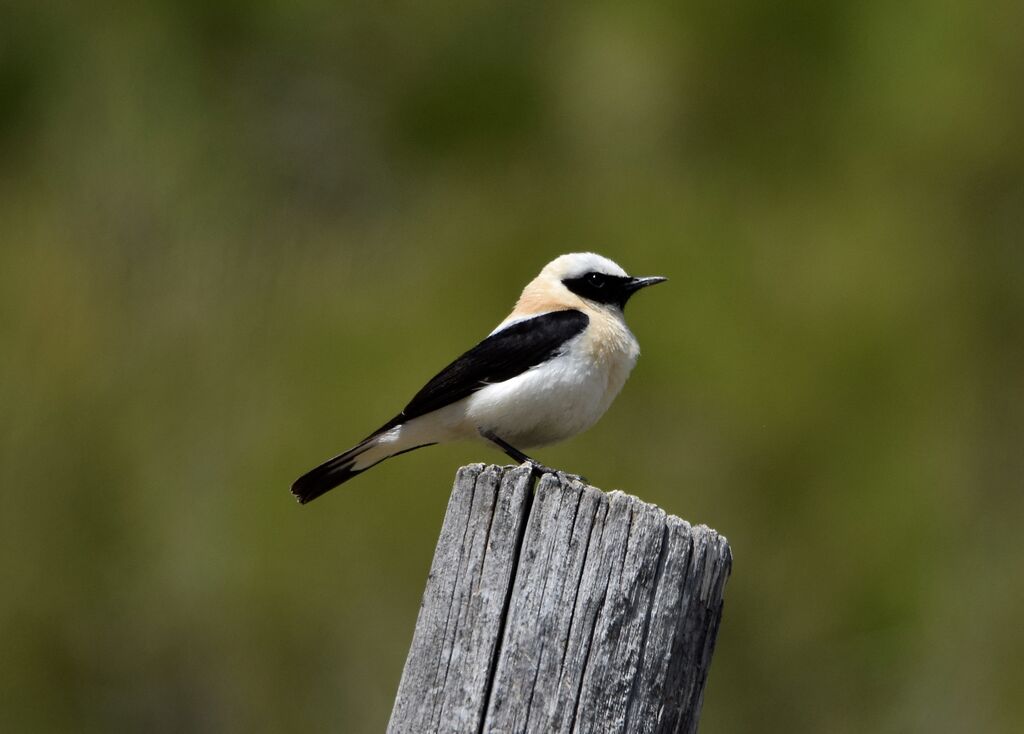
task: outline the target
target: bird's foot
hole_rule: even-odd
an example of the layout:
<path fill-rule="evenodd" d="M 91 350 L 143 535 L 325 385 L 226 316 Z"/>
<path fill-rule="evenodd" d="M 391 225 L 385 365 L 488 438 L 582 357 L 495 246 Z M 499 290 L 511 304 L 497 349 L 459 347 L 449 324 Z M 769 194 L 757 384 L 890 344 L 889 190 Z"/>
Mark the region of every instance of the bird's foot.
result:
<path fill-rule="evenodd" d="M 509 456 L 522 465 L 530 466 L 533 475 L 539 478 L 545 474 L 552 474 L 557 476 L 563 484 L 578 481 L 587 485 L 587 481 L 583 476 L 569 473 L 546 466 L 533 459 L 498 436 L 492 431 L 478 427 L 480 435 L 500 448 Z"/>
<path fill-rule="evenodd" d="M 546 474 L 551 474 L 556 476 L 564 484 L 576 481 L 584 484 L 588 483 L 585 477 L 549 467 L 538 462 L 532 459 L 529 459 L 523 462 L 523 465 L 530 465 L 533 475 L 539 478 Z"/>

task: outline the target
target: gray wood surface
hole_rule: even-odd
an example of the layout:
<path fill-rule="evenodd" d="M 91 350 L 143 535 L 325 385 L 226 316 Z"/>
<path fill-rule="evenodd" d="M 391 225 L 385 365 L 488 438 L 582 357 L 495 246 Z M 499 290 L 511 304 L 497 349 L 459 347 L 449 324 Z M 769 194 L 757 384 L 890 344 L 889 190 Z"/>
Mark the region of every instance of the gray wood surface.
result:
<path fill-rule="evenodd" d="M 535 487 L 528 468 L 476 465 L 465 466 L 458 472 L 423 597 L 415 631 L 387 731 L 395 733 L 460 732 L 695 732 L 721 614 L 724 585 L 732 565 L 728 541 L 707 526 L 694 527 L 635 497 L 618 492 L 607 493 L 555 475 L 545 475 Z"/>

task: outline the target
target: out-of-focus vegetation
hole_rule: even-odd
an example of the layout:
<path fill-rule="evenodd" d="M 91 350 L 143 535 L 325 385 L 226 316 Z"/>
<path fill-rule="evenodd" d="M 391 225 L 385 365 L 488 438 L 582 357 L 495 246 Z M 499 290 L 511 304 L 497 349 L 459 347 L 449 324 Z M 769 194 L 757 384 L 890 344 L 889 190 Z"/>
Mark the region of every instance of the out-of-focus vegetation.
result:
<path fill-rule="evenodd" d="M 505 457 L 473 445 L 434 448 L 390 462 L 304 509 L 286 491 L 293 478 L 391 416 L 428 376 L 498 323 L 524 283 L 552 256 L 595 249 L 637 273 L 670 275 L 671 283 L 637 297 L 627 313 L 645 353 L 620 399 L 595 430 L 537 456 L 722 530 L 737 559 L 706 699 L 703 732 L 1019 732 L 1024 730 L 1024 51 L 1021 2 L 751 2 L 528 4 L 147 1 L 99 6 L 7 0 L 0 13 L 0 731 L 15 732 L 380 732 L 388 715 L 455 467 Z"/>

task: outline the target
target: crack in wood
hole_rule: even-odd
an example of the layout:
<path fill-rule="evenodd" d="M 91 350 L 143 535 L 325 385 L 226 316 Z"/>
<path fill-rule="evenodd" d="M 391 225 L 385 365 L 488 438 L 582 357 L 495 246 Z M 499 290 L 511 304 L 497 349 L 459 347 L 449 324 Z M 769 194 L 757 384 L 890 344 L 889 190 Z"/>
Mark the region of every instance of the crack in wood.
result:
<path fill-rule="evenodd" d="M 695 732 L 722 611 L 722 592 L 732 565 L 727 540 L 704 526 L 693 526 L 621 491 L 610 494 L 547 474 L 535 486 L 528 467 L 470 466 L 459 470 L 438 543 L 388 729 L 393 733 L 472 732 Z"/>

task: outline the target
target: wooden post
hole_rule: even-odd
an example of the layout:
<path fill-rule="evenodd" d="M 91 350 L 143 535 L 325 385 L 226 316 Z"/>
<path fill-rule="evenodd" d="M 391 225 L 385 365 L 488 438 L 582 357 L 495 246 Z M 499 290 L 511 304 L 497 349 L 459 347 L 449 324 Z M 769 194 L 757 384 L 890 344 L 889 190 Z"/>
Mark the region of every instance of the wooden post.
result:
<path fill-rule="evenodd" d="M 528 468 L 476 465 L 458 471 L 425 590 L 413 638 L 388 727 L 393 734 L 425 734 L 429 732 L 608 732 L 695 733 L 706 679 L 722 611 L 722 594 L 732 564 L 727 540 L 705 526 L 694 526 L 630 495 L 599 490 L 545 474 L 535 493 Z"/>

